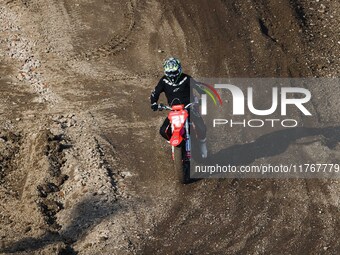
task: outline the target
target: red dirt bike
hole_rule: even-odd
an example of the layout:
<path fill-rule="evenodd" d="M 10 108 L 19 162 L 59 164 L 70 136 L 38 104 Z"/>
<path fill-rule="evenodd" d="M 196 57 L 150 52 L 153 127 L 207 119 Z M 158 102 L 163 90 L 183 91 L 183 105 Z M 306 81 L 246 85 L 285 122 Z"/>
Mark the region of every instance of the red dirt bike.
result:
<path fill-rule="evenodd" d="M 159 111 L 165 110 L 169 110 L 168 118 L 170 121 L 171 126 L 172 134 L 171 138 L 169 142 L 172 147 L 172 156 L 179 181 L 184 184 L 189 183 L 192 181 L 190 177 L 191 146 L 191 139 L 190 132 L 188 116 L 189 118 L 188 109 L 198 103 L 191 103 L 185 106 L 183 104 L 170 107 L 163 104 L 159 104 L 158 107 Z"/>

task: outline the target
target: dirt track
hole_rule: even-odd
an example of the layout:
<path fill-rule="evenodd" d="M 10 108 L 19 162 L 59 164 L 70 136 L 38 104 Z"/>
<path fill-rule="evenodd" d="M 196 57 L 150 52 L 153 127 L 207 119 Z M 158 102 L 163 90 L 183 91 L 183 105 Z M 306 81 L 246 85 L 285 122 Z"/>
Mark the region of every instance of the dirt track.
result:
<path fill-rule="evenodd" d="M 267 1 L 263 0 L 201 1 L 146 1 L 142 0 L 120 1 L 108 1 L 0 0 L 0 90 L 1 94 L 0 171 L 0 253 L 31 254 L 338 254 L 340 249 L 338 235 L 340 231 L 339 208 L 340 187 L 337 180 L 205 180 L 186 186 L 178 185 L 171 171 L 172 164 L 168 147 L 157 133 L 164 114 L 150 112 L 148 96 L 161 74 L 161 64 L 164 58 L 171 55 L 180 56 L 186 72 L 198 77 L 338 77 L 340 68 L 339 1 Z M 231 128 L 225 136 L 230 153 L 248 155 L 240 160 L 250 163 L 262 161 L 270 162 L 304 160 L 314 162 L 326 160 L 339 163 L 340 86 L 309 88 L 318 96 L 313 98 L 314 118 L 320 128 L 316 133 L 305 130 L 288 133 L 284 140 L 280 131 L 264 134 L 256 132 L 243 133 Z M 279 143 L 280 151 L 269 151 L 270 145 Z"/>

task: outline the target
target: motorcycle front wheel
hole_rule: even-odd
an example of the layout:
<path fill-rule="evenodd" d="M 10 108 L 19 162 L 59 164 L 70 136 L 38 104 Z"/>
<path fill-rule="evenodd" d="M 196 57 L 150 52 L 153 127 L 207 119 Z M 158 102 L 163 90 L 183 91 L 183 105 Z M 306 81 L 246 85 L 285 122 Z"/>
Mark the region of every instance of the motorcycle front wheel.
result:
<path fill-rule="evenodd" d="M 175 147 L 174 156 L 174 166 L 176 173 L 177 178 L 180 183 L 185 184 L 190 183 L 191 179 L 190 178 L 190 160 L 186 158 L 185 144 L 183 142 L 181 146 Z"/>

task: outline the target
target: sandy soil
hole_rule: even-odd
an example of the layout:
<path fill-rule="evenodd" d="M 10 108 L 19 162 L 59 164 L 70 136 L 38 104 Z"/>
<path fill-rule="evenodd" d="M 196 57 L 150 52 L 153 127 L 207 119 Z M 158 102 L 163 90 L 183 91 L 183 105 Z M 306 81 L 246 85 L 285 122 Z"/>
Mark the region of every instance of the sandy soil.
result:
<path fill-rule="evenodd" d="M 195 0 L 179 1 L 130 0 L 126 1 L 44 0 L 0 0 L 0 110 L 0 254 L 283 254 L 338 254 L 340 249 L 338 234 L 340 230 L 339 180 L 278 180 L 236 179 L 204 180 L 185 186 L 178 184 L 173 173 L 168 145 L 161 139 L 157 131 L 165 114 L 150 112 L 148 96 L 162 72 L 161 65 L 164 58 L 171 55 L 180 56 L 186 72 L 198 77 L 338 77 L 340 68 L 339 54 L 340 50 L 340 2 L 327 0 L 304 1 L 229 0 L 221 1 Z M 313 121 L 318 123 L 318 130 L 311 132 L 305 129 L 284 133 L 276 130 L 266 134 L 255 131 L 243 133 L 236 129 L 229 129 L 225 136 L 231 155 L 248 155 L 240 158 L 238 163 L 278 162 L 284 160 L 313 162 L 328 161 L 339 163 L 340 86 L 309 87 L 313 94 Z M 276 152 L 269 149 L 273 144 L 280 144 Z"/>

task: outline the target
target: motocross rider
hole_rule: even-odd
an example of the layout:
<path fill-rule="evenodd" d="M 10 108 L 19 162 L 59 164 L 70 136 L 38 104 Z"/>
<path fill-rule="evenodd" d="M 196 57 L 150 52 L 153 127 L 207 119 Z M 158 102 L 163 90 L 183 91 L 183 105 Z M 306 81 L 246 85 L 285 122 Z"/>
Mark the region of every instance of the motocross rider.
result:
<path fill-rule="evenodd" d="M 205 92 L 200 88 L 200 84 L 192 79 L 192 77 L 182 72 L 182 67 L 180 61 L 175 58 L 171 57 L 166 59 L 163 65 L 165 75 L 162 77 L 153 91 L 150 97 L 151 101 L 151 108 L 154 112 L 158 110 L 158 100 L 161 93 L 164 92 L 166 96 L 169 106 L 180 104 L 188 105 L 191 101 L 190 94 L 192 88 L 190 86 L 190 82 L 194 82 L 193 88 L 200 94 Z M 207 158 L 206 133 L 206 127 L 204 122 L 199 112 L 192 107 L 189 112 L 189 116 L 190 120 L 194 123 L 197 135 L 200 142 L 200 147 L 202 158 Z M 170 140 L 171 136 L 171 131 L 170 122 L 167 117 L 160 129 L 160 133 L 166 140 Z"/>

